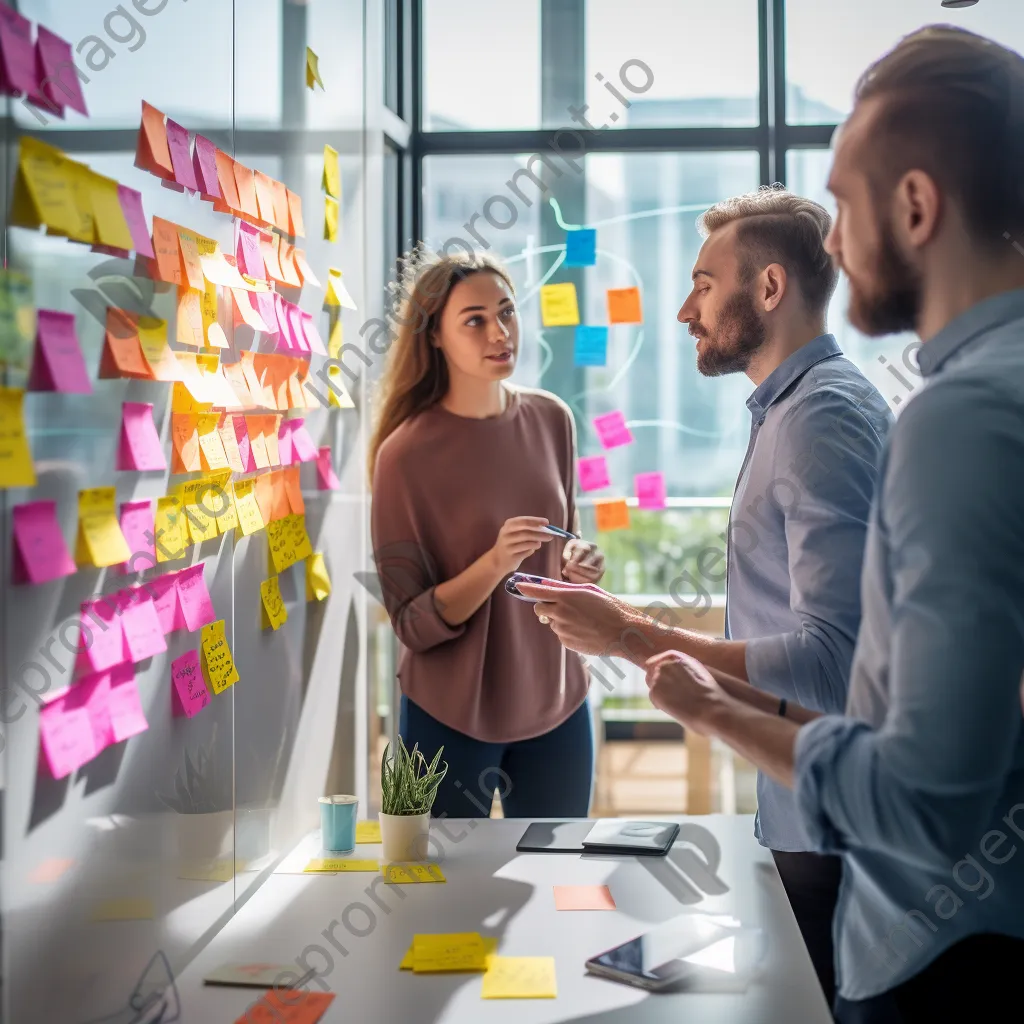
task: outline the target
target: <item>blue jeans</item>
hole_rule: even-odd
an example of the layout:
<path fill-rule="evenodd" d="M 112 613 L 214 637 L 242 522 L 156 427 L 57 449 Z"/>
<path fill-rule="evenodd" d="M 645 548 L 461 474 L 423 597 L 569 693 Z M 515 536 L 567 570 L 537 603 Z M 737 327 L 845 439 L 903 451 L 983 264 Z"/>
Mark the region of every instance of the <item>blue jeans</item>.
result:
<path fill-rule="evenodd" d="M 442 761 L 448 763 L 448 771 L 438 791 L 432 814 L 456 818 L 488 817 L 495 788 L 498 792 L 505 817 L 552 818 L 588 817 L 593 775 L 594 748 L 589 702 L 585 701 L 566 721 L 546 734 L 527 740 L 508 743 L 482 742 L 441 723 L 403 695 L 401 701 L 399 732 L 408 749 L 416 742 L 428 761 L 443 744 Z"/>

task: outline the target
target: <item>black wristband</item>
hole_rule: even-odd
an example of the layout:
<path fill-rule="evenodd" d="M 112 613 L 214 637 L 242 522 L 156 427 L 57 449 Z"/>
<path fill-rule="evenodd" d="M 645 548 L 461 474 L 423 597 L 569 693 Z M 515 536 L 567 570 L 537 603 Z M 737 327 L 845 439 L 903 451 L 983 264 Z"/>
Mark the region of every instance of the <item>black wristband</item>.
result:
<path fill-rule="evenodd" d="M 787 701 L 785 698 L 781 698 L 778 711 L 778 715 L 782 717 L 786 717 Z"/>

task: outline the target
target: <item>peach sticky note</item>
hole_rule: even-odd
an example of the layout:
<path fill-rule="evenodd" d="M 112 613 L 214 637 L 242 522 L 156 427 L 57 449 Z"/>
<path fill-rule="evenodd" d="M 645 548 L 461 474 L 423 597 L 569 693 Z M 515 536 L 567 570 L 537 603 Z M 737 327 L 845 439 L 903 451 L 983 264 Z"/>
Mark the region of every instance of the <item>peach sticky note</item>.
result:
<path fill-rule="evenodd" d="M 135 165 L 141 169 L 149 171 L 166 180 L 174 180 L 174 169 L 168 145 L 163 113 L 142 100 L 142 121 L 138 138 Z"/>
<path fill-rule="evenodd" d="M 607 885 L 557 885 L 553 887 L 556 911 L 615 910 L 616 905 Z"/>
<path fill-rule="evenodd" d="M 56 514 L 56 502 L 42 500 L 18 505 L 13 508 L 13 531 L 14 555 L 12 571 L 13 582 L 38 584 L 73 574 L 76 568 L 68 550 Z"/>
<path fill-rule="evenodd" d="M 578 461 L 578 472 L 581 490 L 586 492 L 603 488 L 610 485 L 607 463 L 605 456 L 595 456 L 591 457 L 581 457 Z"/>
<path fill-rule="evenodd" d="M 305 237 L 304 223 L 302 212 L 302 201 L 300 196 L 289 189 L 286 191 L 287 198 L 289 221 L 288 233 L 295 237 Z"/>
<path fill-rule="evenodd" d="M 0 387 L 0 488 L 35 487 L 36 479 L 25 429 L 23 407 L 24 391 L 20 389 Z"/>
<path fill-rule="evenodd" d="M 232 211 L 240 211 L 241 207 L 234 170 L 234 160 L 227 154 L 217 148 L 215 155 L 218 182 L 224 204 Z"/>
<path fill-rule="evenodd" d="M 179 706 L 187 717 L 191 718 L 209 704 L 210 697 L 201 672 L 197 651 L 190 650 L 172 662 L 171 668 L 173 685 L 179 701 Z"/>
<path fill-rule="evenodd" d="M 596 522 L 598 532 L 605 532 L 628 528 L 630 524 L 628 506 L 625 499 L 600 499 L 595 502 Z"/>
<path fill-rule="evenodd" d="M 158 280 L 180 286 L 185 283 L 177 225 L 155 215 L 152 219 L 152 239 L 155 256 L 155 264 L 153 269 Z"/>
<path fill-rule="evenodd" d="M 666 493 L 666 485 L 663 471 L 635 474 L 635 492 L 638 499 L 638 506 L 642 509 L 665 509 L 667 504 Z"/>
<path fill-rule="evenodd" d="M 153 418 L 153 407 L 151 403 L 133 402 L 124 402 L 117 468 L 123 470 L 150 471 L 166 471 L 167 465 Z"/>
<path fill-rule="evenodd" d="M 642 323 L 641 299 L 639 289 L 634 287 L 619 289 L 608 289 L 607 294 L 608 316 L 609 323 L 615 324 Z"/>
<path fill-rule="evenodd" d="M 180 414 L 172 413 L 172 424 L 171 428 L 173 452 L 171 472 L 176 474 L 180 473 L 197 472 L 201 470 L 198 423 L 200 417 L 196 414 Z"/>
<path fill-rule="evenodd" d="M 31 391 L 54 391 L 68 393 L 90 394 L 92 390 L 76 330 L 74 314 L 41 309 L 37 313 L 37 343 L 27 389 Z"/>
<path fill-rule="evenodd" d="M 254 220 L 260 220 L 255 183 L 255 175 L 252 169 L 236 161 L 233 168 L 235 180 L 238 190 L 241 211 Z"/>
<path fill-rule="evenodd" d="M 287 612 L 280 589 L 278 576 L 274 575 L 260 584 L 262 604 L 262 628 L 271 628 L 276 631 L 287 619 Z"/>
<path fill-rule="evenodd" d="M 615 411 L 594 418 L 593 423 L 603 448 L 608 449 L 633 443 L 633 437 L 626 423 L 622 411 Z"/>
<path fill-rule="evenodd" d="M 571 326 L 580 324 L 575 285 L 571 282 L 543 285 L 540 293 L 542 325 L 547 326 Z"/>

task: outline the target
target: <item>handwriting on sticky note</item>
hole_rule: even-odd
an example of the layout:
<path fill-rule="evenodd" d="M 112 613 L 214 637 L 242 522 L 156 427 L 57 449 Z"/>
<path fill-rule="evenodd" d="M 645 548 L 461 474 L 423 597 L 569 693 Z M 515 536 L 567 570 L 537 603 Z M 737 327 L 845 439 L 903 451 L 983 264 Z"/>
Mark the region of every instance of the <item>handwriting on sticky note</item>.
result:
<path fill-rule="evenodd" d="M 194 632 L 217 619 L 204 576 L 205 563 L 200 563 L 182 571 L 178 574 L 176 582 L 181 607 L 188 631 Z"/>
<path fill-rule="evenodd" d="M 30 375 L 30 389 L 35 390 L 51 390 L 59 392 L 89 394 L 92 389 L 76 330 L 74 314 L 41 309 L 37 312 L 37 345 L 36 356 Z"/>
<path fill-rule="evenodd" d="M 42 708 L 39 713 L 40 742 L 51 776 L 56 779 L 64 778 L 92 759 L 97 754 L 92 725 L 88 711 L 85 707 L 66 709 L 64 698 L 57 698 Z"/>
<path fill-rule="evenodd" d="M 167 467 L 163 451 L 153 418 L 153 407 L 152 403 L 132 402 L 123 402 L 122 407 L 122 423 L 118 462 L 118 468 L 140 471 L 165 471 Z"/>
<path fill-rule="evenodd" d="M 279 990 L 275 989 L 266 993 L 259 1001 L 250 1006 L 242 1017 L 237 1020 L 234 1024 L 314 1024 L 321 1019 L 334 998 L 334 993 L 314 992 L 307 992 L 299 990 Z"/>
<path fill-rule="evenodd" d="M 260 584 L 261 595 L 263 607 L 264 622 L 276 631 L 287 619 L 287 611 L 280 591 L 279 578 L 275 575 Z"/>
<path fill-rule="evenodd" d="M 214 692 L 218 694 L 239 680 L 239 676 L 226 638 L 224 620 L 218 620 L 202 627 L 201 642 L 206 673 Z"/>
<path fill-rule="evenodd" d="M 38 584 L 73 574 L 76 569 L 67 548 L 57 517 L 55 501 L 38 501 L 15 506 L 12 513 L 14 544 L 14 582 L 28 582 Z"/>
<path fill-rule="evenodd" d="M 139 589 L 121 608 L 121 619 L 126 644 L 131 656 L 132 662 L 136 663 L 166 651 L 165 635 L 152 598 Z"/>
<path fill-rule="evenodd" d="M 364 859 L 328 859 L 314 859 L 308 862 L 303 871 L 311 873 L 366 872 L 380 873 L 380 862 L 376 860 Z"/>
<path fill-rule="evenodd" d="M 23 404 L 24 390 L 0 387 L 0 488 L 35 487 L 36 479 L 24 424 Z"/>
<path fill-rule="evenodd" d="M 633 443 L 633 437 L 625 421 L 624 416 L 620 410 L 594 417 L 593 424 L 603 448 L 608 449 Z"/>
<path fill-rule="evenodd" d="M 417 863 L 392 863 L 384 866 L 382 871 L 385 881 L 392 884 L 435 883 L 444 883 L 446 879 L 439 865 L 434 863 L 425 864 Z"/>
<path fill-rule="evenodd" d="M 542 325 L 547 326 L 571 326 L 580 324 L 576 290 L 572 282 L 543 285 L 540 293 Z"/>
<path fill-rule="evenodd" d="M 615 910 L 616 906 L 607 885 L 557 885 L 553 888 L 556 911 Z"/>
<path fill-rule="evenodd" d="M 611 499 L 603 500 L 599 499 L 595 503 L 596 523 L 598 532 L 606 532 L 628 528 L 630 524 L 628 506 L 625 499 Z"/>
<path fill-rule="evenodd" d="M 602 456 L 580 457 L 577 464 L 581 490 L 587 492 L 610 486 L 610 482 L 606 458 Z"/>
<path fill-rule="evenodd" d="M 498 951 L 498 936 L 481 936 L 482 943 L 484 948 L 485 964 L 488 963 L 490 958 Z M 399 966 L 400 970 L 414 970 L 415 964 L 415 939 L 410 945 Z"/>
<path fill-rule="evenodd" d="M 206 707 L 211 699 L 202 676 L 197 652 L 192 649 L 172 662 L 172 680 L 185 715 L 190 718 Z"/>
<path fill-rule="evenodd" d="M 379 821 L 359 821 L 356 826 L 356 844 L 377 844 L 381 842 L 381 830 Z"/>
<path fill-rule="evenodd" d="M 638 506 L 642 509 L 665 509 L 667 504 L 665 476 L 663 472 L 658 471 L 635 474 L 635 492 L 638 499 Z"/>
<path fill-rule="evenodd" d="M 478 933 L 449 933 L 447 934 L 418 934 L 414 936 L 414 972 L 478 971 L 486 969 L 487 953 L 481 937 Z"/>
<path fill-rule="evenodd" d="M 487 970 L 482 980 L 481 995 L 484 999 L 519 998 L 557 998 L 557 986 L 554 957 L 504 957 L 495 955 L 488 958 Z"/>
<path fill-rule="evenodd" d="M 608 315 L 609 323 L 618 324 L 641 323 L 642 319 L 641 299 L 639 289 L 634 287 L 619 289 L 608 289 L 607 294 Z"/>

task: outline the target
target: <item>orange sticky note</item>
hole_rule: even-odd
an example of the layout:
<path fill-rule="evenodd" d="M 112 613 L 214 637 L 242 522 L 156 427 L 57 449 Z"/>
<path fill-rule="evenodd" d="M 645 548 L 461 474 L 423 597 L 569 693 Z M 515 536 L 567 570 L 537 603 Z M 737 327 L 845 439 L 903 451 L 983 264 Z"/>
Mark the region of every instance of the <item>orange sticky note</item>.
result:
<path fill-rule="evenodd" d="M 269 176 L 260 171 L 254 171 L 254 183 L 260 219 L 268 224 L 274 224 L 275 216 L 273 197 L 273 181 Z"/>
<path fill-rule="evenodd" d="M 282 520 L 292 514 L 287 486 L 283 471 L 278 470 L 271 473 L 274 498 L 272 516 L 272 520 Z"/>
<path fill-rule="evenodd" d="M 616 905 L 607 885 L 570 885 L 560 886 L 553 886 L 556 911 L 615 910 Z"/>
<path fill-rule="evenodd" d="M 229 155 L 218 149 L 215 154 L 218 181 L 225 205 L 232 211 L 237 211 L 241 209 L 239 196 L 234 169 L 234 161 Z"/>
<path fill-rule="evenodd" d="M 301 515 L 305 513 L 304 501 L 301 490 L 299 466 L 286 467 L 282 472 L 282 478 L 291 514 Z"/>
<path fill-rule="evenodd" d="M 142 118 L 137 145 L 135 166 L 168 180 L 174 180 L 174 172 L 167 140 L 163 113 L 143 100 L 142 105 Z"/>
<path fill-rule="evenodd" d="M 295 247 L 285 241 L 278 235 L 276 244 L 279 250 L 280 264 L 284 279 L 284 283 L 293 287 L 301 287 L 303 282 L 295 261 Z"/>
<path fill-rule="evenodd" d="M 277 248 L 269 239 L 263 237 L 260 241 L 260 247 L 269 276 L 274 280 L 281 283 L 287 283 L 281 264 Z"/>
<path fill-rule="evenodd" d="M 255 220 L 260 220 L 255 181 L 254 171 L 235 160 L 233 169 L 241 211 Z"/>
<path fill-rule="evenodd" d="M 302 212 L 302 200 L 300 196 L 288 189 L 286 191 L 287 198 L 289 219 L 288 232 L 294 237 L 304 237 L 305 233 Z"/>
<path fill-rule="evenodd" d="M 244 375 L 241 363 L 236 363 L 231 365 L 223 366 L 222 371 L 225 378 L 234 391 L 244 409 L 252 409 L 255 404 Z"/>
<path fill-rule="evenodd" d="M 279 450 L 279 433 L 282 416 L 264 416 L 262 432 L 270 466 L 281 466 L 281 461 Z"/>
<path fill-rule="evenodd" d="M 107 315 L 107 327 L 99 374 L 100 379 L 111 379 L 121 377 L 141 379 L 153 379 L 153 374 L 145 360 L 140 343 L 136 319 L 134 315 L 108 306 Z"/>
<path fill-rule="evenodd" d="M 264 525 L 273 521 L 274 503 L 274 487 L 271 473 L 264 473 L 255 477 L 254 494 Z"/>
<path fill-rule="evenodd" d="M 245 473 L 245 467 L 242 460 L 232 418 L 226 415 L 223 423 L 217 428 L 230 469 L 237 473 Z"/>
<path fill-rule="evenodd" d="M 289 233 L 289 212 L 286 186 L 282 182 L 271 179 L 274 215 L 272 223 L 282 231 Z"/>
<path fill-rule="evenodd" d="M 201 471 L 198 423 L 199 425 L 199 416 L 195 414 L 177 414 L 172 412 L 171 430 L 173 453 L 171 472 L 176 474 Z"/>
<path fill-rule="evenodd" d="M 177 230 L 181 257 L 187 279 L 190 287 L 201 292 L 205 290 L 206 283 L 204 278 L 196 234 L 178 225 Z"/>
<path fill-rule="evenodd" d="M 598 499 L 595 504 L 596 520 L 598 533 L 628 528 L 630 524 L 628 506 L 625 499 Z"/>
<path fill-rule="evenodd" d="M 271 467 L 265 439 L 263 435 L 264 425 L 264 416 L 244 416 L 249 441 L 251 454 L 257 468 L 264 469 Z"/>
<path fill-rule="evenodd" d="M 303 282 L 311 284 L 315 287 L 320 287 L 320 282 L 314 273 L 310 265 L 302 248 L 294 247 L 293 254 L 295 266 Z"/>
<path fill-rule="evenodd" d="M 636 287 L 619 289 L 608 289 L 607 294 L 608 316 L 609 323 L 642 323 L 642 317 L 640 290 Z"/>
<path fill-rule="evenodd" d="M 166 321 L 143 316 L 139 321 L 138 332 L 139 342 L 146 362 L 151 369 L 153 378 L 157 380 L 169 381 L 182 380 L 182 374 L 173 350 L 169 346 L 167 338 L 167 326 Z"/>
<path fill-rule="evenodd" d="M 333 993 L 306 992 L 299 990 L 288 990 L 280 991 L 275 989 L 268 992 L 250 1006 L 243 1016 L 237 1020 L 234 1024 L 314 1024 L 322 1018 L 334 997 Z"/>
<path fill-rule="evenodd" d="M 155 272 L 158 280 L 181 286 L 185 283 L 177 225 L 154 215 L 152 219 L 153 227 L 153 247 L 156 255 L 155 264 Z"/>

